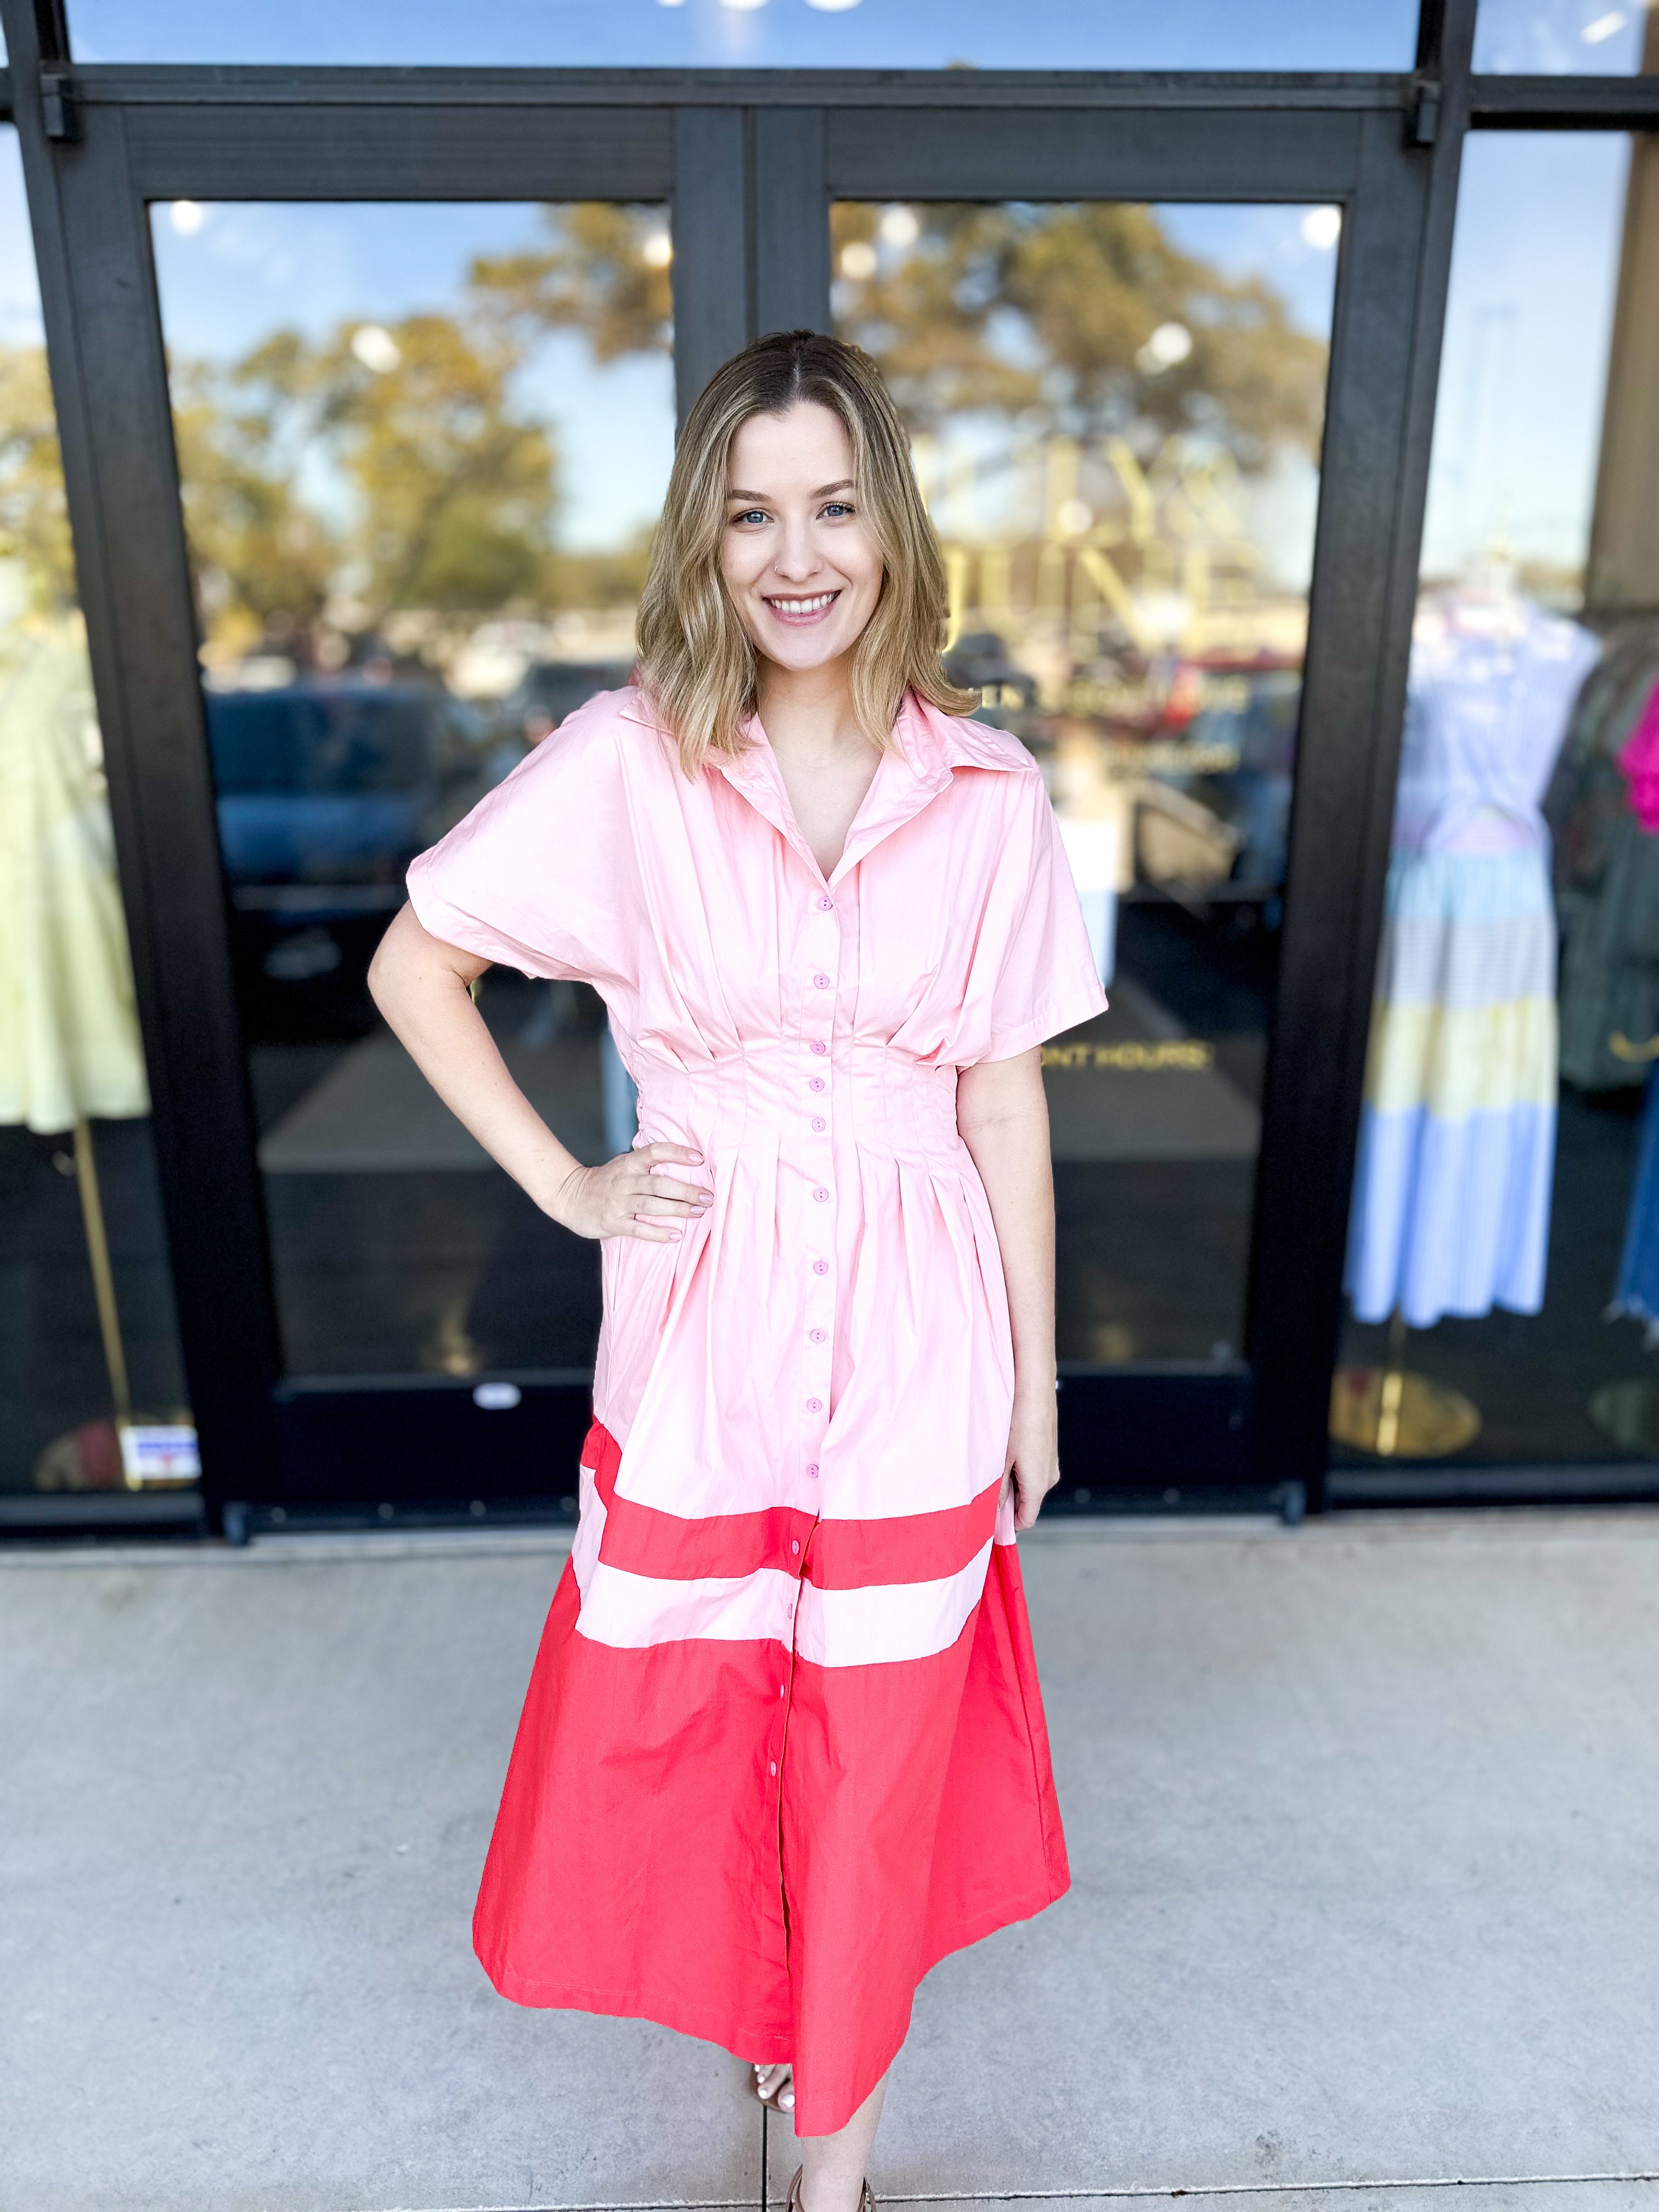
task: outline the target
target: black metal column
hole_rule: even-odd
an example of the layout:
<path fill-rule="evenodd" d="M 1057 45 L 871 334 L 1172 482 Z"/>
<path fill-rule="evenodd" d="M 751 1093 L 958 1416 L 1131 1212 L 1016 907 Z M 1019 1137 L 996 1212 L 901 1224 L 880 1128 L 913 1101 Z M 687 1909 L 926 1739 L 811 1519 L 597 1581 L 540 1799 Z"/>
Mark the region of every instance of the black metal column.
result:
<path fill-rule="evenodd" d="M 1280 972 L 1256 1193 L 1247 1348 L 1257 1380 L 1255 1461 L 1262 1479 L 1302 1480 L 1316 1510 L 1328 1462 L 1328 1393 L 1340 1334 L 1344 1258 L 1396 780 L 1462 146 L 1467 123 L 1475 0 L 1446 0 L 1425 14 L 1415 96 L 1405 117 L 1367 118 L 1357 191 L 1346 212 L 1337 299 Z"/>
<path fill-rule="evenodd" d="M 830 331 L 830 241 L 824 116 L 819 108 L 757 109 L 752 124 L 756 317 L 757 332 L 805 328 Z"/>
<path fill-rule="evenodd" d="M 713 373 L 753 336 L 751 246 L 749 234 L 748 136 L 744 112 L 739 107 L 689 107 L 678 109 L 674 115 L 672 219 L 676 387 L 680 422 Z"/>

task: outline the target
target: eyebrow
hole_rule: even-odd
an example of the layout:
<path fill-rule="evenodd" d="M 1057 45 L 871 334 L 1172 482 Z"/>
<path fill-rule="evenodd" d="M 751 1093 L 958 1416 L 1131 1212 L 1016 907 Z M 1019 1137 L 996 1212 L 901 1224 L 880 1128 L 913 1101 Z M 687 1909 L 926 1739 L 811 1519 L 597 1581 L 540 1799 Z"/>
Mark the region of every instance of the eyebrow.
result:
<path fill-rule="evenodd" d="M 853 479 L 842 479 L 816 489 L 810 495 L 815 499 L 825 497 L 836 492 L 854 489 Z M 747 503 L 766 504 L 768 495 L 744 490 L 733 488 L 726 494 L 727 499 L 740 500 Z"/>

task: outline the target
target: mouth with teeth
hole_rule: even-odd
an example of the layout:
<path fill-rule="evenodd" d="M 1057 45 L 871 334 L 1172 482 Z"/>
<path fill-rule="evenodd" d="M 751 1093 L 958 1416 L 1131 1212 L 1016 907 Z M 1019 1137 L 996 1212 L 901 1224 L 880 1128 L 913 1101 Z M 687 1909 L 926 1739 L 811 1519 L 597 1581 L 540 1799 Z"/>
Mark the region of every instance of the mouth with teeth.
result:
<path fill-rule="evenodd" d="M 839 589 L 810 595 L 791 596 L 765 595 L 765 603 L 776 618 L 790 626 L 809 626 L 824 618 L 840 597 Z"/>

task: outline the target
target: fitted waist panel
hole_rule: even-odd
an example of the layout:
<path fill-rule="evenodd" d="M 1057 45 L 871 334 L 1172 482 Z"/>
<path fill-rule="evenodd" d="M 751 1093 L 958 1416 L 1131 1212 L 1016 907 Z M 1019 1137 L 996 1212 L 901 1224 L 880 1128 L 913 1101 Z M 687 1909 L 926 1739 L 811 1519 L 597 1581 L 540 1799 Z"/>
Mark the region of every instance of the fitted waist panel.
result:
<path fill-rule="evenodd" d="M 956 1121 L 957 1071 L 954 1065 L 921 1061 L 884 1045 L 854 1043 L 816 1055 L 806 1041 L 775 1042 L 697 1066 L 677 1068 L 638 1050 L 629 1055 L 638 1087 L 641 1140 L 682 1142 L 706 1149 L 711 1158 L 738 1152 L 790 1156 L 802 1141 L 822 1141 L 814 1123 L 822 1120 L 840 1142 L 852 1141 L 858 1151 L 927 1169 L 959 1171 L 966 1156 Z"/>

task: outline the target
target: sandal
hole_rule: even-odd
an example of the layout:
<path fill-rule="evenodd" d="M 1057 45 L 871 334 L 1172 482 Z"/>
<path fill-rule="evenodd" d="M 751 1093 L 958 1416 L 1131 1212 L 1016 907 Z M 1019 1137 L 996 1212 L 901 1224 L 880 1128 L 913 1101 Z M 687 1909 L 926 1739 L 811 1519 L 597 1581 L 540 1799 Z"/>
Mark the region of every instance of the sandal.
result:
<path fill-rule="evenodd" d="M 786 2212 L 804 2212 L 800 2191 L 804 2168 L 798 2168 L 787 2191 Z M 860 2212 L 878 2212 L 878 2206 L 867 2179 L 862 2184 Z"/>
<path fill-rule="evenodd" d="M 795 2100 L 791 2065 L 787 2061 L 767 2065 L 756 2062 L 751 2067 L 751 2087 L 759 2102 L 786 2118 L 792 2115 Z M 769 2089 L 763 2087 L 764 2076 L 775 2073 L 779 2077 Z"/>

